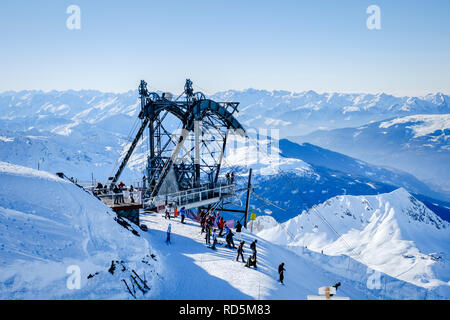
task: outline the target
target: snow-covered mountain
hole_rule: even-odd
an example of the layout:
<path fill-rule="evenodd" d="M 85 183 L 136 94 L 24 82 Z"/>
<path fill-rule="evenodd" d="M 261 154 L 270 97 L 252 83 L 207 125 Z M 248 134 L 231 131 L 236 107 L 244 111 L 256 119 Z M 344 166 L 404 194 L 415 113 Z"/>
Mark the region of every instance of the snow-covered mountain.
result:
<path fill-rule="evenodd" d="M 131 286 L 131 276 L 136 276 L 133 271 L 146 279 L 148 285 L 151 289 L 146 296 L 150 297 L 158 292 L 161 285 L 159 274 L 161 266 L 158 257 L 158 252 L 153 249 L 150 242 L 143 237 L 140 229 L 116 217 L 112 210 L 96 198 L 69 182 L 49 173 L 11 164 L 0 161 L 0 299 L 125 299 L 130 298 L 122 278 Z M 80 276 L 79 289 L 77 289 L 76 275 Z M 110 271 L 114 261 L 114 270 Z M 143 293 L 137 298 L 144 298 Z"/>
<path fill-rule="evenodd" d="M 217 100 L 241 102 L 239 118 L 246 126 L 260 128 L 258 127 L 279 128 L 281 137 L 307 134 L 320 128 L 325 129 L 331 129 L 358 126 L 374 121 L 378 121 L 390 118 L 418 114 L 443 114 L 450 113 L 450 97 L 441 93 L 431 94 L 421 97 L 397 97 L 385 94 L 369 94 L 317 93 L 312 90 L 298 93 L 286 91 L 272 91 L 248 89 L 241 91 L 231 90 L 214 94 L 213 98 Z"/>
<path fill-rule="evenodd" d="M 284 223 L 271 228 L 269 223 L 265 222 L 269 227 L 259 232 L 259 236 L 267 240 L 286 246 L 299 254 L 306 247 L 310 250 L 332 256 L 345 255 L 373 269 L 424 288 L 435 289 L 447 296 L 450 294 L 450 271 L 448 267 L 450 235 L 450 223 L 441 219 L 402 188 L 389 193 L 372 196 L 338 196 L 312 208 Z"/>
<path fill-rule="evenodd" d="M 411 175 L 401 171 L 371 164 L 309 144 L 300 145 L 285 139 L 277 141 L 273 140 L 269 151 L 262 147 L 256 147 L 257 140 L 249 139 L 249 145 L 236 148 L 224 161 L 224 169 L 238 173 L 237 180 L 242 186 L 246 186 L 249 168 L 254 168 L 253 181 L 257 195 L 252 196 L 251 209 L 259 215 L 264 213 L 267 209 L 272 211 L 272 215 L 278 222 L 283 222 L 294 217 L 304 210 L 323 202 L 337 195 L 371 195 L 390 192 L 402 186 L 425 203 L 427 207 L 444 219 L 450 222 L 450 204 L 444 200 L 437 200 L 433 196 L 445 199 L 445 195 L 434 192 L 424 184 Z M 239 206 L 245 199 L 245 193 L 240 196 Z M 236 218 L 242 218 L 235 215 L 227 214 Z M 262 146 L 268 144 L 263 139 Z M 263 199 L 257 198 L 259 194 Z"/>
<path fill-rule="evenodd" d="M 450 127 L 450 114 L 432 115 L 430 113 L 403 117 L 399 117 L 384 121 L 375 122 L 359 127 L 317 131 L 305 136 L 289 138 L 296 142 L 308 142 L 379 165 L 385 165 L 409 172 L 423 181 L 437 187 L 436 189 L 445 191 L 450 195 L 450 145 L 449 141 Z"/>
<path fill-rule="evenodd" d="M 241 91 L 233 90 L 211 94 L 211 98 L 218 101 L 240 101 L 238 118 L 245 126 L 256 128 L 280 128 L 281 137 L 299 135 L 303 135 L 321 128 L 327 129 L 342 128 L 363 125 L 371 121 L 377 121 L 395 117 L 419 114 L 450 114 L 449 96 L 440 93 L 427 95 L 422 97 L 397 97 L 385 94 L 369 94 L 317 93 L 311 90 L 306 92 L 272 91 L 249 89 Z M 70 90 L 66 91 L 22 91 L 18 92 L 10 91 L 0 93 L 0 119 L 14 120 L 7 125 L 11 130 L 13 125 L 21 130 L 30 126 L 67 135 L 75 127 L 84 122 L 95 124 L 104 129 L 113 129 L 115 133 L 127 134 L 138 112 L 138 94 L 135 90 L 122 93 L 106 93 L 93 90 L 83 90 L 77 91 Z"/>
<path fill-rule="evenodd" d="M 120 94 L 85 91 L 43 92 L 39 91 L 5 92 L 0 95 L 0 160 L 52 172 L 63 172 L 82 181 L 99 180 L 103 182 L 112 175 L 132 138 L 130 134 L 137 120 L 138 107 L 137 92 L 132 91 Z M 345 156 L 309 145 L 300 146 L 281 140 L 278 147 L 271 150 L 272 154 L 265 155 L 252 144 L 244 152 L 228 153 L 224 162 L 225 168 L 247 164 L 241 172 L 245 175 L 249 166 L 255 169 L 255 180 L 260 186 L 258 192 L 285 208 L 286 212 L 273 207 L 275 217 L 285 221 L 312 205 L 322 202 L 335 195 L 346 194 L 362 195 L 389 192 L 398 187 L 403 187 L 417 196 L 436 212 L 449 210 L 444 206 L 450 206 L 431 199 L 425 200 L 420 194 L 442 199 L 431 192 L 428 187 L 413 177 L 399 171 L 376 167 Z M 135 184 L 141 181 L 142 171 L 146 161 L 147 141 L 145 136 L 139 143 L 122 177 L 129 183 Z M 264 91 L 248 90 L 240 92 L 272 103 L 287 100 L 286 108 L 290 107 L 292 102 L 327 96 L 312 93 L 294 94 L 283 92 L 268 93 Z M 441 111 L 446 108 L 447 97 L 442 95 L 430 95 L 422 99 L 402 99 L 412 113 L 426 108 Z M 214 97 L 220 100 L 237 100 L 241 102 L 239 117 L 249 114 L 257 116 L 266 112 L 264 108 L 253 108 L 249 97 L 238 95 L 239 91 L 230 91 Z M 361 104 L 371 97 L 379 101 L 366 111 L 382 110 L 388 95 L 375 96 L 367 95 L 366 99 L 356 99 L 357 95 L 329 95 L 327 108 L 343 99 L 353 99 Z M 280 175 L 269 175 L 278 160 Z M 257 199 L 253 202 L 255 210 L 264 203 Z"/>

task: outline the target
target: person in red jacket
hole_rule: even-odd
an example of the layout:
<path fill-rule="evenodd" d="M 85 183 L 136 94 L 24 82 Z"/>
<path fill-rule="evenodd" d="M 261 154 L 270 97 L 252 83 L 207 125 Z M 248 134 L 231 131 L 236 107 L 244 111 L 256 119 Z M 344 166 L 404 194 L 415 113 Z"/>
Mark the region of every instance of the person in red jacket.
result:
<path fill-rule="evenodd" d="M 219 236 L 223 236 L 222 235 L 224 227 L 224 222 L 223 217 L 220 217 L 218 225 L 218 228 L 220 232 L 219 231 Z"/>

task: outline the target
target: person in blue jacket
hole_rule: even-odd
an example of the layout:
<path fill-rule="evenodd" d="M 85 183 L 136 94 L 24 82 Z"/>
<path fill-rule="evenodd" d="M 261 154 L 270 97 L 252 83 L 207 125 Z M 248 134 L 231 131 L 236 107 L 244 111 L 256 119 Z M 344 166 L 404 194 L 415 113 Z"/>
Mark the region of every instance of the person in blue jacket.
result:
<path fill-rule="evenodd" d="M 180 211 L 181 219 L 181 223 L 185 224 L 183 223 L 185 223 L 184 221 L 186 212 L 185 207 L 182 207 Z"/>

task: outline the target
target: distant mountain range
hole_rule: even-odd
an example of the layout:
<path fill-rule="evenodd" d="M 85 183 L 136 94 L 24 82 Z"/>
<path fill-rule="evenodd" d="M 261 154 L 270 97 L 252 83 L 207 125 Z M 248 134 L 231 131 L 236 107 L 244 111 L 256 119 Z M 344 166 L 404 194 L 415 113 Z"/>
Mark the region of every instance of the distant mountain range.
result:
<path fill-rule="evenodd" d="M 138 122 L 137 116 L 139 108 L 137 91 L 130 91 L 122 94 L 106 93 L 89 90 L 76 91 L 37 91 L 5 92 L 0 94 L 0 160 L 53 172 L 61 171 L 80 180 L 89 181 L 93 178 L 103 182 L 113 173 L 132 138 L 131 130 Z M 437 190 L 433 190 L 413 176 L 402 171 L 371 165 L 374 161 L 361 157 L 365 162 L 309 144 L 298 145 L 286 140 L 280 140 L 281 172 L 276 175 L 255 173 L 255 182 L 260 186 L 258 193 L 285 208 L 286 212 L 269 206 L 280 221 L 286 221 L 303 210 L 337 195 L 348 194 L 360 195 L 384 193 L 402 187 L 414 194 L 436 213 L 445 218 L 450 217 L 448 198 Z M 431 95 L 421 98 L 400 98 L 384 95 L 320 94 L 311 91 L 297 94 L 281 91 L 270 92 L 250 89 L 243 91 L 231 91 L 215 94 L 213 98 L 219 100 L 235 100 L 241 102 L 239 119 L 251 128 L 258 123 L 270 128 L 284 127 L 283 121 L 294 120 L 288 132 L 293 135 L 303 131 L 297 126 L 303 124 L 313 127 L 315 121 L 333 121 L 335 126 L 340 126 L 369 119 L 400 113 L 409 113 L 423 111 L 436 114 L 448 111 L 448 97 L 441 94 Z M 133 184 L 141 180 L 146 161 L 147 139 L 142 138 L 122 178 Z M 440 159 L 447 154 L 445 141 L 429 139 L 428 144 L 437 145 L 430 153 L 440 162 L 436 166 L 446 166 Z M 340 122 L 334 121 L 349 103 L 361 107 L 355 114 L 360 116 Z M 263 156 L 259 161 L 249 164 L 258 170 L 270 167 L 271 156 Z M 243 165 L 242 156 L 237 155 L 226 158 L 225 168 Z M 399 130 L 407 131 L 409 124 L 385 122 L 383 130 L 391 130 L 400 126 Z M 267 115 L 280 115 L 275 122 L 264 120 Z M 261 200 L 255 199 L 252 203 L 255 209 L 264 204 Z M 360 149 L 369 149 L 376 142 L 364 143 Z M 445 115 L 436 115 L 436 119 L 445 119 Z M 391 167 L 395 167 L 395 163 L 385 163 Z M 303 117 L 308 108 L 309 116 Z M 241 170 L 246 175 L 247 167 Z M 379 152 L 383 152 L 380 145 Z"/>
<path fill-rule="evenodd" d="M 396 117 L 419 114 L 450 114 L 450 97 L 441 93 L 431 94 L 421 97 L 397 97 L 385 94 L 371 94 L 317 93 L 312 90 L 298 93 L 286 91 L 272 91 L 248 89 L 241 91 L 231 90 L 214 94 L 212 99 L 227 101 L 239 101 L 241 106 L 238 118 L 248 127 L 259 128 L 263 127 L 280 129 L 280 137 L 299 135 L 304 135 L 318 129 L 330 129 L 360 126 L 373 121 L 378 121 Z"/>
<path fill-rule="evenodd" d="M 371 123 L 360 127 L 329 130 L 319 130 L 304 136 L 289 138 L 298 143 L 308 142 L 376 164 L 388 166 L 406 171 L 439 190 L 446 193 L 446 197 L 450 200 L 450 114 L 432 115 L 428 114 L 400 117 Z"/>

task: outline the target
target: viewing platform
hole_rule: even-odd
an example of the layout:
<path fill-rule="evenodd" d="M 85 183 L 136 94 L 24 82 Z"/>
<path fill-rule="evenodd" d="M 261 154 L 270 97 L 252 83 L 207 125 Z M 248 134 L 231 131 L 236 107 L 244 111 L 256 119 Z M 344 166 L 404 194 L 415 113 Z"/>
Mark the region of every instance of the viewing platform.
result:
<path fill-rule="evenodd" d="M 171 205 L 178 208 L 185 207 L 185 209 L 197 208 L 202 206 L 206 206 L 210 204 L 216 203 L 224 199 L 235 195 L 235 184 L 223 184 L 221 185 L 217 185 L 213 188 L 208 188 L 208 185 L 197 188 L 182 191 L 163 195 L 159 195 L 144 200 L 143 208 L 148 210 L 163 205 Z"/>

